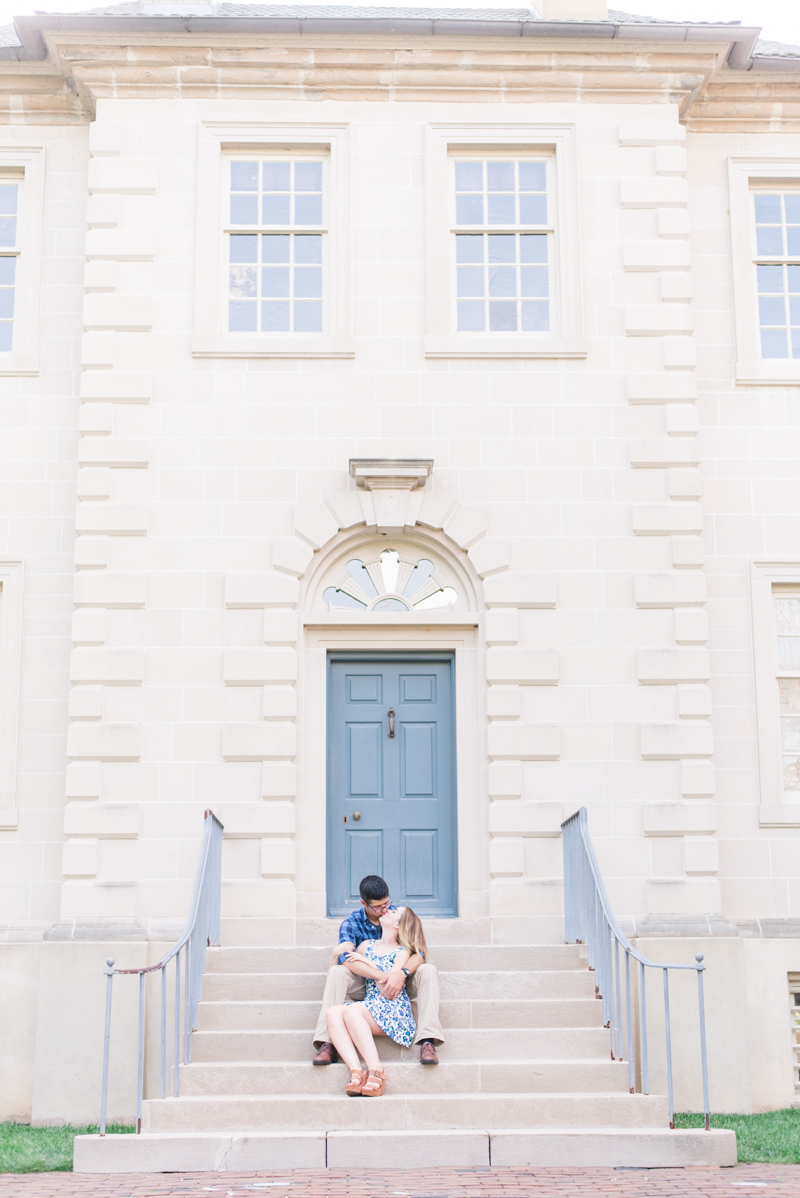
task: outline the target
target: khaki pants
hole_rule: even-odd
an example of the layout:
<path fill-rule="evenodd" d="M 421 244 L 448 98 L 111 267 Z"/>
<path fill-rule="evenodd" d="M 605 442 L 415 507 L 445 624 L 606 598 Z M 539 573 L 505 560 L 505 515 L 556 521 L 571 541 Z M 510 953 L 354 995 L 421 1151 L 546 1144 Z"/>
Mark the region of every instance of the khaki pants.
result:
<path fill-rule="evenodd" d="M 432 1039 L 436 1044 L 444 1041 L 439 1016 L 439 989 L 438 972 L 433 964 L 422 963 L 405 984 L 410 998 L 417 1000 L 417 1023 L 415 1043 L 423 1039 Z M 343 1004 L 348 1000 L 356 1002 L 361 1001 L 365 994 L 365 979 L 354 974 L 345 966 L 336 964 L 328 970 L 320 1015 L 314 1035 L 314 1043 L 316 1047 L 330 1040 L 327 1024 L 327 1012 L 331 1007 Z"/>

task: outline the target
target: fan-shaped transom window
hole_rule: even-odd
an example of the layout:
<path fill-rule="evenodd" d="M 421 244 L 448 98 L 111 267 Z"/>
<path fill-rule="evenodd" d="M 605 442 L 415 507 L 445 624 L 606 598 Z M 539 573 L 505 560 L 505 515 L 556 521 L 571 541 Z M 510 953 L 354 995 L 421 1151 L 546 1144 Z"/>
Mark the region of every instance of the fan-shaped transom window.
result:
<path fill-rule="evenodd" d="M 356 557 L 347 561 L 344 575 L 339 583 L 324 590 L 323 599 L 330 610 L 351 609 L 374 611 L 421 611 L 435 609 L 450 610 L 457 601 L 457 594 L 453 587 L 445 585 L 436 578 L 434 563 L 424 556 L 416 560 L 403 559 L 396 550 L 384 550 L 376 560 L 366 561 Z"/>

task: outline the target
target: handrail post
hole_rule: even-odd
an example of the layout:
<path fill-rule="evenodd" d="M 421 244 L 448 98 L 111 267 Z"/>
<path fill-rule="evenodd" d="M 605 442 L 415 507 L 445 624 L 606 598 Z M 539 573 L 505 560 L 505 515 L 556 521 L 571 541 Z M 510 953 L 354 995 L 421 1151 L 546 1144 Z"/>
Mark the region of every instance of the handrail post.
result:
<path fill-rule="evenodd" d="M 701 953 L 696 953 L 695 958 L 699 967 L 697 971 L 701 1051 L 701 1060 L 704 1112 L 704 1124 L 705 1130 L 710 1130 L 710 1110 L 707 1065 L 707 1049 L 705 1015 L 704 1008 L 704 987 L 703 974 L 705 968 L 702 963 L 705 956 Z"/>
<path fill-rule="evenodd" d="M 180 1042 L 180 1012 L 181 1008 L 180 999 L 180 950 L 175 956 L 175 1000 L 174 1023 L 174 1074 L 173 1085 L 175 1098 L 179 1096 Z"/>
<path fill-rule="evenodd" d="M 642 1058 L 642 1094 L 649 1095 L 649 1064 L 647 1034 L 646 980 L 645 965 L 640 961 L 640 992 L 641 1030 Z"/>
<path fill-rule="evenodd" d="M 139 972 L 139 1016 L 138 1039 L 137 1086 L 136 1135 L 141 1133 L 144 1064 L 144 1039 L 145 1017 L 145 972 Z"/>
<path fill-rule="evenodd" d="M 666 1057 L 668 1085 L 669 1119 L 669 1127 L 674 1130 L 674 1106 L 671 1039 L 669 1000 L 668 967 L 663 967 L 663 974 L 665 1015 L 666 1045 Z"/>
<path fill-rule="evenodd" d="M 625 953 L 626 1000 L 627 1046 L 629 1069 L 629 1093 L 635 1093 L 634 1075 L 632 1013 L 631 990 L 630 953 L 626 948 Z"/>
<path fill-rule="evenodd" d="M 166 965 L 164 964 L 161 969 L 161 1019 L 160 1068 L 161 1098 L 164 1099 L 166 1092 L 166 1006 L 167 1002 L 166 981 Z"/>
<path fill-rule="evenodd" d="M 109 957 L 106 962 L 107 989 L 106 994 L 104 1038 L 101 1097 L 100 1136 L 106 1136 L 106 1121 L 110 1040 L 112 992 L 115 958 Z"/>

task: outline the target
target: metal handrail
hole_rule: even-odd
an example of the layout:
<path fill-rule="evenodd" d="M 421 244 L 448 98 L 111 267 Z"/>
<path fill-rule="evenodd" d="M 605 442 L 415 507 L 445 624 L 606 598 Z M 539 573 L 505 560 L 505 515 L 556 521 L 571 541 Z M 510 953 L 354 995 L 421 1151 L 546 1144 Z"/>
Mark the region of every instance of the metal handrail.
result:
<path fill-rule="evenodd" d="M 100 1135 L 105 1136 L 107 1101 L 113 976 L 118 975 L 139 975 L 138 1056 L 137 1083 L 136 1134 L 141 1132 L 144 1071 L 145 994 L 145 974 L 161 971 L 161 1050 L 160 1054 L 161 1098 L 166 1097 L 166 1043 L 167 965 L 175 958 L 174 1059 L 174 1095 L 179 1096 L 181 1039 L 183 1043 L 183 1064 L 192 1063 L 192 1035 L 196 1026 L 207 947 L 220 945 L 221 877 L 221 852 L 223 825 L 210 809 L 204 812 L 204 831 L 188 919 L 180 937 L 174 946 L 154 965 L 131 969 L 116 969 L 114 957 L 107 958 L 105 974 L 107 978 L 100 1125 Z M 181 999 L 181 955 L 183 951 L 184 981 Z M 181 1015 L 183 1011 L 183 1030 L 181 1034 Z"/>
<path fill-rule="evenodd" d="M 697 971 L 699 1010 L 701 1062 L 705 1129 L 710 1130 L 706 1036 L 703 979 L 703 953 L 695 954 L 696 964 L 668 964 L 653 962 L 638 951 L 625 936 L 613 914 L 588 830 L 587 810 L 582 808 L 562 823 L 565 893 L 565 941 L 587 944 L 589 968 L 595 971 L 596 994 L 602 999 L 604 1024 L 611 1032 L 611 1059 L 623 1060 L 622 1037 L 622 989 L 620 975 L 620 947 L 625 955 L 624 962 L 627 1054 L 630 1092 L 635 1093 L 634 1040 L 632 1020 L 631 957 L 640 964 L 639 994 L 640 1004 L 639 1053 L 642 1093 L 649 1094 L 649 1076 L 645 974 L 647 968 L 663 970 L 663 983 L 670 1129 L 675 1127 L 669 994 L 669 970 L 692 970 Z"/>

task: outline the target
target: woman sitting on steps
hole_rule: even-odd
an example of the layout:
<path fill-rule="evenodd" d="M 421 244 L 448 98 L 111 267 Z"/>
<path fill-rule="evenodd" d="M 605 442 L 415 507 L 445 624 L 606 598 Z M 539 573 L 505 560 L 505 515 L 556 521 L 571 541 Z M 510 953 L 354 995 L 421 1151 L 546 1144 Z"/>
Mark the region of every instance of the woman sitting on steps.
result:
<path fill-rule="evenodd" d="M 411 908 L 402 907 L 387 912 L 380 917 L 381 939 L 363 941 L 355 951 L 347 954 L 346 965 L 354 973 L 367 979 L 364 1001 L 331 1007 L 326 1014 L 331 1041 L 352 1074 L 344 1092 L 349 1096 L 377 1097 L 384 1093 L 385 1078 L 373 1037 L 386 1036 L 406 1048 L 414 1042 L 416 1026 L 405 986 L 392 1002 L 381 994 L 387 975 L 394 966 L 401 968 L 414 953 L 424 954 L 425 961 L 430 959 L 421 922 Z M 361 1058 L 366 1063 L 366 1069 L 361 1067 Z"/>

